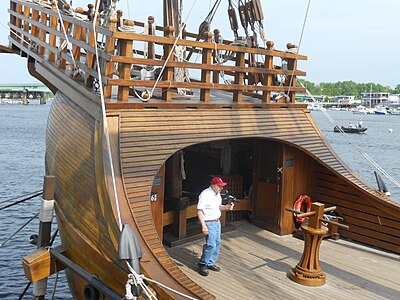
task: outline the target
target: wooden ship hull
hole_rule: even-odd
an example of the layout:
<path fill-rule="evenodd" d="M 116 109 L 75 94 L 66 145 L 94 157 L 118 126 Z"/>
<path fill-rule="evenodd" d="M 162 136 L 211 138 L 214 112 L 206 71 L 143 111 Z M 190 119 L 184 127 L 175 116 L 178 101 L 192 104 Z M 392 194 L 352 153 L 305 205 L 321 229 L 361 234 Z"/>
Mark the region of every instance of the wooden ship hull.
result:
<path fill-rule="evenodd" d="M 94 86 L 99 79 L 95 66 L 95 43 L 90 22 L 76 19 L 65 13 L 63 21 L 69 33 L 71 53 L 56 43 L 56 35 L 62 40 L 65 36 L 56 30 L 61 23 L 55 7 L 44 7 L 30 2 L 11 0 L 10 39 L 13 48 L 28 58 L 28 66 L 31 74 L 49 86 L 56 93 L 49 116 L 46 134 L 46 173 L 56 177 L 55 210 L 65 257 L 97 278 L 107 287 L 119 295 L 124 296 L 128 271 L 124 261 L 117 258 L 121 224 L 129 224 L 138 238 L 143 252 L 140 261 L 140 270 L 146 276 L 191 297 L 202 299 L 214 299 L 213 291 L 201 286 L 183 272 L 167 252 L 163 244 L 174 246 L 199 237 L 199 227 L 196 233 L 196 196 L 208 183 L 210 175 L 221 175 L 229 184 L 230 191 L 241 199 L 233 215 L 225 216 L 222 222 L 227 231 L 234 220 L 244 218 L 253 225 L 279 235 L 290 235 L 296 230 L 292 213 L 287 211 L 299 195 L 306 194 L 316 201 L 337 207 L 337 212 L 350 230 L 338 230 L 341 237 L 400 254 L 400 205 L 374 189 L 349 170 L 334 152 L 313 120 L 305 105 L 295 103 L 295 92 L 304 90 L 296 85 L 296 76 L 306 74 L 296 69 L 296 60 L 306 57 L 288 52 L 275 51 L 269 43 L 269 49 L 257 49 L 220 44 L 221 49 L 238 51 L 233 65 L 226 69 L 232 73 L 234 84 L 223 86 L 218 80 L 218 73 L 224 66 L 215 67 L 212 62 L 214 43 L 193 41 L 195 35 L 186 34 L 190 39 L 178 40 L 184 47 L 203 47 L 202 64 L 169 62 L 159 86 L 161 98 L 142 101 L 133 95 L 133 85 L 137 93 L 153 86 L 155 81 L 134 80 L 129 76 L 133 64 L 160 64 L 159 57 L 143 59 L 130 57 L 133 41 L 163 44 L 165 60 L 175 40 L 168 26 L 163 37 L 118 31 L 115 21 L 107 28 L 98 26 L 98 30 L 106 39 L 100 55 L 103 67 L 104 104 Z M 173 69 L 180 66 L 187 68 L 203 68 L 201 82 L 178 82 L 173 79 Z M 83 299 L 89 281 L 67 267 L 71 292 L 76 299 Z M 180 295 L 150 282 L 159 299 L 184 299 Z M 266 56 L 263 69 L 247 66 L 251 53 Z M 175 98 L 173 89 L 198 88 L 191 97 Z M 289 61 L 289 71 L 273 67 L 273 56 Z M 260 72 L 262 86 L 248 84 L 253 72 Z M 287 78 L 280 86 L 273 82 L 278 74 L 286 74 Z M 287 94 L 282 101 L 274 92 Z"/>

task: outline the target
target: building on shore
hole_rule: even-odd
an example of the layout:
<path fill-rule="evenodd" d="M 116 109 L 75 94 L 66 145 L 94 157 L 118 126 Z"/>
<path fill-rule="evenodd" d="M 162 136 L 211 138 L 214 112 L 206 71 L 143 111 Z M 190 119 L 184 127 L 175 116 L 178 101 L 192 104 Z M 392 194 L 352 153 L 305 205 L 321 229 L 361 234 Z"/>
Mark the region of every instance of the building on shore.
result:
<path fill-rule="evenodd" d="M 400 104 L 399 97 L 398 95 L 393 95 L 389 93 L 385 92 L 368 92 L 364 93 L 361 93 L 361 99 L 362 105 L 369 107 L 374 107 L 378 105 L 381 105 L 388 106 L 396 104 Z"/>

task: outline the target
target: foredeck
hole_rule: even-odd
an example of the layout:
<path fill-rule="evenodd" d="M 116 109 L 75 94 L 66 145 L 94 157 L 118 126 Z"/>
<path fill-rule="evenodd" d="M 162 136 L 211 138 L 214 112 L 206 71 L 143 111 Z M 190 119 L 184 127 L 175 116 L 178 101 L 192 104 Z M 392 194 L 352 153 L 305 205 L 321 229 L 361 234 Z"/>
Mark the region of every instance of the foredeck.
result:
<path fill-rule="evenodd" d="M 194 281 L 220 299 L 388 299 L 400 299 L 400 276 L 399 272 L 400 262 L 400 256 L 371 248 L 342 239 L 336 241 L 328 239 L 323 240 L 321 244 L 320 255 L 321 266 L 327 277 L 326 284 L 320 287 L 309 287 L 300 285 L 290 280 L 287 275 L 290 269 L 298 263 L 301 257 L 304 244 L 302 240 L 291 236 L 279 236 L 254 226 L 244 221 L 234 222 L 235 230 L 223 234 L 221 252 L 218 264 L 222 270 L 218 273 L 212 272 L 206 277 L 199 275 L 196 268 L 204 239 L 167 249 L 182 271 Z"/>

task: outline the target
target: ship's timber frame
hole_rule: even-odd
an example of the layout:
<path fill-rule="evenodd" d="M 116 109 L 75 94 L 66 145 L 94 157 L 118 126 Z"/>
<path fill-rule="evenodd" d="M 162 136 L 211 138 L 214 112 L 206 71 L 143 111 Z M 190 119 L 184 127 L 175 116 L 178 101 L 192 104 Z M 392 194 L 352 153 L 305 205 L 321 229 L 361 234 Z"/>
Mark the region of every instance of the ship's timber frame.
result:
<path fill-rule="evenodd" d="M 111 20 L 109 28 L 97 26 L 94 34 L 91 22 L 63 14 L 62 21 L 67 32 L 74 59 L 66 48 L 61 48 L 64 37 L 56 7 L 49 8 L 30 2 L 10 0 L 10 41 L 12 48 L 23 56 L 27 56 L 30 73 L 57 92 L 49 117 L 46 139 L 46 169 L 49 174 L 57 176 L 56 209 L 61 238 L 68 258 L 97 276 L 111 288 L 122 294 L 127 270 L 117 258 L 118 224 L 116 201 L 110 176 L 110 167 L 105 148 L 101 103 L 94 86 L 99 81 L 95 60 L 95 33 L 100 47 L 99 56 L 116 182 L 117 195 L 123 223 L 130 224 L 139 237 L 144 253 L 141 263 L 142 271 L 147 275 L 191 296 L 208 300 L 215 297 L 186 276 L 170 258 L 162 245 L 163 227 L 171 222 L 184 222 L 193 215 L 193 205 L 183 214 L 173 216 L 163 210 L 165 179 L 169 173 L 168 163 L 179 151 L 218 141 L 249 142 L 253 147 L 259 166 L 265 156 L 262 151 L 272 149 L 282 173 L 278 180 L 280 188 L 272 203 L 260 201 L 262 192 L 271 192 L 272 186 L 260 187 L 246 210 L 252 210 L 254 224 L 279 234 L 288 234 L 294 230 L 291 213 L 285 211 L 299 194 L 309 194 L 314 200 L 336 206 L 350 230 L 340 232 L 341 236 L 400 254 L 400 205 L 373 189 L 351 172 L 335 154 L 315 124 L 304 104 L 295 104 L 295 93 L 305 91 L 296 84 L 296 77 L 306 73 L 297 69 L 297 60 L 305 60 L 306 56 L 274 50 L 272 43 L 265 49 L 232 46 L 229 41 L 219 44 L 211 43 L 211 34 L 204 36 L 205 42 L 195 42 L 196 35 L 186 32 L 177 44 L 201 53 L 202 63 L 178 62 L 173 58 L 167 61 L 162 80 L 157 83 L 158 92 L 146 103 L 135 97 L 133 91 L 140 93 L 154 86 L 155 80 L 132 80 L 130 70 L 136 66 L 163 66 L 175 42 L 174 31 L 169 27 L 156 27 L 162 36 L 155 36 L 118 31 L 116 20 Z M 201 80 L 189 82 L 175 81 L 173 75 L 174 67 L 200 71 Z M 83 298 L 82 292 L 86 283 L 71 273 L 70 278 L 72 293 L 78 298 Z M 216 64 L 214 58 L 218 50 L 236 53 L 227 66 Z M 162 51 L 154 54 L 154 59 L 145 58 L 139 47 L 145 43 L 158 46 Z M 161 298 L 176 300 L 179 296 L 154 286 Z M 174 89 L 189 88 L 194 91 L 191 97 L 177 97 Z M 232 78 L 233 84 L 221 84 L 218 78 L 220 70 Z M 263 64 L 255 67 L 249 63 L 252 55 L 263 57 Z M 276 67 L 274 59 L 286 60 L 288 69 Z M 160 201 L 151 204 L 149 200 L 154 192 L 158 193 Z M 263 215 L 263 210 L 273 210 L 273 217 Z M 257 85 L 247 84 L 256 77 L 261 78 Z M 286 77 L 279 84 L 276 80 L 277 75 Z M 135 26 L 143 27 L 143 23 L 135 22 Z M 283 97 L 276 97 L 279 93 L 288 95 Z"/>

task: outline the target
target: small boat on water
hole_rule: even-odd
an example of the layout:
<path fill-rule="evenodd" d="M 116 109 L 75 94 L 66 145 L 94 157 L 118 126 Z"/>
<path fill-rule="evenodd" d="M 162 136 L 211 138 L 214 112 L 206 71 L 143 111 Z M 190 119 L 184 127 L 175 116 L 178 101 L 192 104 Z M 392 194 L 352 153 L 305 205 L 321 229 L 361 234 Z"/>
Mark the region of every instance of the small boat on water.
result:
<path fill-rule="evenodd" d="M 355 125 L 351 123 L 346 127 L 344 126 L 339 127 L 338 125 L 334 127 L 334 132 L 342 132 L 342 131 L 346 133 L 364 133 L 367 129 L 367 128 L 363 126 L 362 121 L 360 121 L 355 124 Z"/>
<path fill-rule="evenodd" d="M 292 235 L 296 230 L 291 209 L 299 196 L 307 194 L 319 211 L 312 225 L 322 227 L 323 204 L 334 208 L 349 230 L 336 227 L 341 237 L 396 254 L 400 254 L 400 205 L 372 187 L 347 167 L 332 149 L 313 119 L 307 105 L 295 102 L 296 94 L 306 89 L 297 85 L 297 77 L 306 75 L 297 65 L 308 57 L 298 53 L 298 47 L 290 43 L 281 51 L 274 49 L 274 42 L 263 35 L 263 17 L 260 0 L 239 1 L 239 6 L 229 5 L 227 23 L 223 30 L 232 29 L 233 39 L 222 38 L 230 35 L 217 29 L 211 31 L 211 19 L 218 7 L 214 5 L 197 32 L 190 32 L 191 21 L 183 22 L 181 0 L 164 0 L 163 26 L 155 25 L 153 16 L 142 16 L 140 20 L 127 20 L 115 7 L 116 1 L 96 1 L 102 8 L 90 4 L 87 9 L 73 8 L 64 1 L 37 1 L 9 0 L 11 48 L 27 59 L 29 73 L 48 86 L 55 95 L 48 118 L 46 134 L 46 174 L 55 178 L 54 205 L 61 242 L 59 247 L 42 248 L 24 260 L 25 275 L 36 283 L 65 267 L 72 296 L 76 299 L 119 299 L 127 295 L 136 272 L 148 277 L 145 282 L 158 299 L 183 299 L 183 294 L 196 299 L 215 299 L 217 293 L 228 299 L 294 298 L 303 292 L 320 299 L 335 295 L 344 300 L 353 297 L 342 289 L 353 276 L 352 270 L 331 266 L 336 277 L 342 277 L 344 282 L 329 286 L 329 291 L 296 288 L 275 276 L 286 264 L 281 262 L 283 256 L 298 255 L 294 249 L 297 243 L 278 245 L 274 236 Z M 197 196 L 209 184 L 210 174 L 222 176 L 230 191 L 240 200 L 234 211 L 221 217 L 223 231 L 233 229 L 229 224 L 241 219 L 237 233 L 225 241 L 224 248 L 234 243 L 237 254 L 224 261 L 225 267 L 212 287 L 203 276 L 181 266 L 197 266 L 198 252 L 184 251 L 184 263 L 179 263 L 170 256 L 168 249 L 192 240 L 204 238 L 197 222 Z M 357 288 L 357 297 L 380 298 L 372 289 L 381 291 L 386 283 L 372 278 L 376 271 L 367 271 L 355 279 L 367 287 Z M 232 282 L 241 272 L 242 267 L 248 274 L 246 278 L 263 281 L 259 288 L 253 290 L 250 282 L 246 295 L 239 297 Z M 259 266 L 243 263 L 258 258 L 270 244 L 276 259 L 261 258 L 260 266 L 271 265 L 262 275 L 257 274 Z M 291 275 L 301 281 L 325 280 L 325 275 L 296 269 Z M 258 244 L 257 250 L 248 258 L 251 245 L 246 239 Z M 319 230 L 314 236 L 319 243 L 326 232 Z M 338 262 L 348 253 L 334 251 Z M 122 246 L 128 231 L 132 245 Z M 319 250 L 318 242 L 306 249 Z M 304 258 L 319 258 L 315 253 Z M 320 261 L 306 265 L 317 267 Z M 353 269 L 370 269 L 356 265 Z M 241 282 L 236 285 L 243 291 Z"/>

